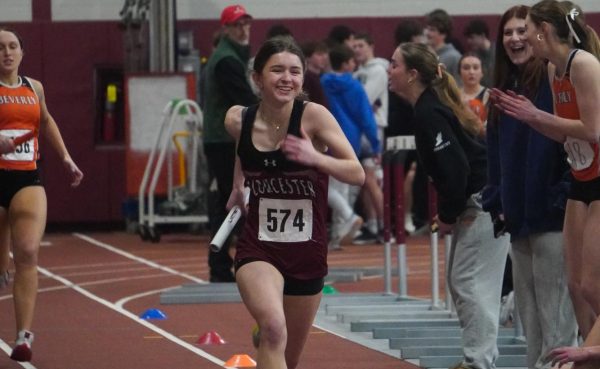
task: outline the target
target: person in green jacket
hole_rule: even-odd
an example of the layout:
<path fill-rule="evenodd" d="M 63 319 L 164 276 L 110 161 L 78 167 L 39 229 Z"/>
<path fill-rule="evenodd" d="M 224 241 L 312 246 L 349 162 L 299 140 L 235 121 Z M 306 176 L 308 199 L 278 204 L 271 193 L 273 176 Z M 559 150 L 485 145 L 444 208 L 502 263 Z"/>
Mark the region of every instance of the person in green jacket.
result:
<path fill-rule="evenodd" d="M 206 78 L 204 86 L 204 116 L 203 139 L 204 149 L 209 171 L 209 196 L 212 202 L 209 207 L 209 224 L 213 236 L 226 216 L 225 207 L 232 187 L 235 158 L 235 142 L 227 133 L 224 126 L 225 114 L 230 107 L 236 105 L 248 106 L 258 101 L 250 85 L 247 77 L 248 63 L 250 56 L 249 38 L 252 18 L 242 5 L 231 5 L 223 9 L 221 16 L 222 35 L 219 42 L 205 67 Z M 209 252 L 210 282 L 235 282 L 232 270 L 233 261 L 229 254 L 229 239 L 219 252 Z"/>

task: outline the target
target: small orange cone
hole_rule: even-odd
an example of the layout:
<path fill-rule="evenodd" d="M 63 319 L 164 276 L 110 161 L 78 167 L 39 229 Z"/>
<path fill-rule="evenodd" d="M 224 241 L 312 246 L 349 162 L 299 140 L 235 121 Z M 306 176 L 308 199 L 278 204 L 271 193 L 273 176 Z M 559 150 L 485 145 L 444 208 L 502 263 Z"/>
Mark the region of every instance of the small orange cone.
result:
<path fill-rule="evenodd" d="M 230 359 L 225 362 L 224 366 L 227 367 L 243 368 L 256 367 L 256 363 L 249 355 L 243 354 L 235 354 L 237 355 L 233 355 Z"/>
<path fill-rule="evenodd" d="M 200 345 L 219 345 L 224 344 L 226 343 L 216 331 L 209 331 L 202 335 L 196 343 Z"/>

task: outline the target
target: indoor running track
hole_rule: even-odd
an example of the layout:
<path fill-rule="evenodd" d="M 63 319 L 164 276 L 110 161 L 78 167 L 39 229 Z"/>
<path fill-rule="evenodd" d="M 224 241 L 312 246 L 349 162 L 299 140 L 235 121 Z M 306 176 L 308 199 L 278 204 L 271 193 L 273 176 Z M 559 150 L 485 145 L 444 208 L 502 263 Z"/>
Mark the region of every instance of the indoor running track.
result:
<path fill-rule="evenodd" d="M 15 335 L 11 288 L 0 291 L 0 369 L 26 368 L 51 369 L 206 369 L 224 367 L 224 362 L 235 354 L 247 354 L 256 358 L 250 335 L 254 322 L 241 303 L 174 305 L 160 305 L 160 292 L 186 284 L 207 281 L 207 237 L 186 235 L 164 235 L 158 244 L 142 242 L 137 235 L 116 233 L 47 234 L 40 250 L 39 272 L 40 282 L 34 326 L 33 359 L 31 363 L 16 363 L 9 358 Z M 366 369 L 377 368 L 412 369 L 414 365 L 359 345 L 313 327 L 298 369 Z M 382 266 L 382 246 L 346 246 L 344 250 L 330 253 L 329 266 Z M 340 290 L 370 292 L 382 290 L 383 280 L 375 278 L 363 282 L 334 285 Z M 199 336 L 209 331 L 216 331 L 228 342 L 223 345 L 197 345 Z M 151 308 L 160 309 L 168 317 L 164 320 L 142 320 L 139 315 Z M 409 281 L 409 288 L 423 289 L 428 283 L 428 274 L 424 271 Z M 413 252 L 421 254 L 425 246 L 409 247 L 409 264 L 422 259 L 421 255 L 411 256 Z"/>

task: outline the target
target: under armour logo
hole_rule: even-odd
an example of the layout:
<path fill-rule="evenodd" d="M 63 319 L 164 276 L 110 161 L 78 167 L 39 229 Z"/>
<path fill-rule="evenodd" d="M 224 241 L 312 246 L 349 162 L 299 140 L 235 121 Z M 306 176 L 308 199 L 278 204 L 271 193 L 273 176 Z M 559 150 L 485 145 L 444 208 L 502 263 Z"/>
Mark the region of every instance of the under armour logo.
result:
<path fill-rule="evenodd" d="M 276 161 L 275 159 L 272 160 L 264 159 L 264 163 L 265 167 L 267 167 L 271 165 L 271 166 L 275 167 L 277 166 Z"/>

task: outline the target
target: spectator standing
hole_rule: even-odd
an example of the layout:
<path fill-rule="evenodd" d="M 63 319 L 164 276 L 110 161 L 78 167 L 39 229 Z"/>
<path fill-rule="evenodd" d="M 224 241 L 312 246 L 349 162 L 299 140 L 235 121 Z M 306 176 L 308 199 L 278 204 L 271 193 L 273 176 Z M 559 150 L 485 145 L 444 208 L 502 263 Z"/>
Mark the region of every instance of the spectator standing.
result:
<path fill-rule="evenodd" d="M 527 367 L 538 369 L 551 367 L 549 354 L 552 349 L 576 344 L 577 328 L 572 304 L 568 293 L 564 254 L 564 239 L 562 231 L 566 204 L 571 178 L 565 152 L 561 144 L 543 135 L 518 119 L 494 110 L 487 128 L 488 162 L 488 183 L 484 192 L 484 209 L 490 212 L 499 233 L 504 232 L 510 233 L 513 282 L 515 301 L 527 341 Z M 534 57 L 531 46 L 527 40 L 525 21 L 529 8 L 521 5 L 509 8 L 501 18 L 498 31 L 495 67 L 496 88 L 509 89 L 532 98 L 533 103 L 541 110 L 551 113 L 553 109 L 552 94 L 547 77 L 547 71 L 542 60 Z"/>
<path fill-rule="evenodd" d="M 492 86 L 493 69 L 495 57 L 495 45 L 489 38 L 489 29 L 486 22 L 480 19 L 474 19 L 468 23 L 463 33 L 466 38 L 469 51 L 475 52 L 479 57 L 482 63 L 483 71 L 482 85 L 487 87 Z"/>
<path fill-rule="evenodd" d="M 413 105 L 415 113 L 415 141 L 421 164 L 430 178 L 438 194 L 438 213 L 435 219 L 441 236 L 451 231 L 453 236 L 447 268 L 447 281 L 462 329 L 463 360 L 454 368 L 493 369 L 498 355 L 497 341 L 501 283 L 508 247 L 506 239 L 494 239 L 491 218 L 481 207 L 481 193 L 486 182 L 487 162 L 485 146 L 473 138 L 478 129 L 478 119 L 461 101 L 458 89 L 452 78 L 441 66 L 436 55 L 425 44 L 403 43 L 394 51 L 389 70 L 390 90 L 402 96 Z"/>
<path fill-rule="evenodd" d="M 329 55 L 332 71 L 322 75 L 321 81 L 331 112 L 336 119 L 353 148 L 356 155 L 360 158 L 362 151 L 362 144 L 361 140 L 363 135 L 367 137 L 370 147 L 365 157 L 373 155 L 377 157 L 381 154 L 381 144 L 377 134 L 377 128 L 372 108 L 364 89 L 358 80 L 353 77 L 352 73 L 355 69 L 356 65 L 354 58 L 354 51 L 344 44 L 338 44 L 330 50 Z M 338 190 L 346 200 L 352 208 L 355 199 L 350 197 L 350 189 L 347 184 L 332 180 L 329 187 Z M 349 224 L 349 220 L 334 212 L 334 227 L 338 224 Z M 355 225 L 360 222 L 351 222 Z"/>
<path fill-rule="evenodd" d="M 407 153 L 404 165 L 405 169 L 404 199 L 405 209 L 405 230 L 412 234 L 418 234 L 428 231 L 428 180 L 427 176 L 419 165 L 416 150 L 412 150 Z M 410 103 L 396 94 L 389 94 L 388 125 L 385 136 L 414 135 L 413 118 L 413 109 Z M 425 44 L 427 40 L 424 34 L 424 27 L 418 20 L 410 19 L 401 21 L 396 28 L 394 34 L 396 46 L 406 42 L 412 42 Z"/>
<path fill-rule="evenodd" d="M 248 63 L 250 56 L 249 38 L 252 18 L 242 5 L 231 5 L 223 9 L 221 16 L 222 35 L 217 46 L 209 58 L 206 67 L 204 127 L 203 138 L 204 148 L 209 170 L 209 196 L 214 201 L 209 207 L 209 220 L 211 232 L 214 236 L 226 216 L 226 203 L 231 190 L 235 158 L 235 142 L 225 130 L 224 121 L 227 110 L 235 104 L 250 105 L 258 101 L 247 80 Z M 219 252 L 209 252 L 208 260 L 211 282 L 235 282 L 232 270 L 233 260 L 229 254 L 230 238 Z"/>
<path fill-rule="evenodd" d="M 326 43 L 319 41 L 309 41 L 302 44 L 301 47 L 304 55 L 306 59 L 307 67 L 304 78 L 303 89 L 308 95 L 308 100 L 327 107 L 327 101 L 320 82 L 321 75 L 327 70 L 329 63 L 328 49 Z"/>
<path fill-rule="evenodd" d="M 567 266 L 569 288 L 581 334 L 585 338 L 584 346 L 598 346 L 600 342 L 600 285 L 600 250 L 597 246 L 600 230 L 598 223 L 600 216 L 600 159 L 598 139 L 600 132 L 600 42 L 594 29 L 585 23 L 582 10 L 569 1 L 544 0 L 532 6 L 526 20 L 527 39 L 535 56 L 549 61 L 548 74 L 553 94 L 554 114 L 538 109 L 526 96 L 494 88 L 491 95 L 501 112 L 526 123 L 543 134 L 563 144 L 567 154 L 573 178 L 568 197 L 563 231 L 565 236 L 565 258 Z M 580 366 L 598 368 L 600 363 L 593 362 Z M 580 364 L 574 366 L 579 369 Z"/>
<path fill-rule="evenodd" d="M 437 54 L 440 62 L 444 64 L 446 69 L 453 77 L 455 81 L 459 81 L 460 77 L 458 68 L 458 64 L 461 54 L 450 41 L 452 30 L 452 20 L 448 13 L 442 9 L 436 9 L 426 15 L 426 26 L 425 31 L 428 43 L 434 50 Z"/>
<path fill-rule="evenodd" d="M 353 49 L 358 67 L 354 73 L 354 77 L 362 84 L 372 108 L 377 126 L 379 139 L 383 142 L 384 138 L 384 130 L 388 123 L 388 84 L 387 69 L 389 62 L 385 59 L 375 57 L 375 46 L 371 36 L 365 32 L 355 36 Z M 378 238 L 381 242 L 382 237 L 378 237 L 383 227 L 383 195 L 381 187 L 377 178 L 381 176 L 381 164 L 369 157 L 362 160 L 363 167 L 366 173 L 366 180 L 360 194 L 361 203 L 366 225 L 362 233 L 355 241 L 359 243 L 368 243 L 375 242 Z M 363 145 L 368 146 L 368 141 L 363 137 Z"/>

